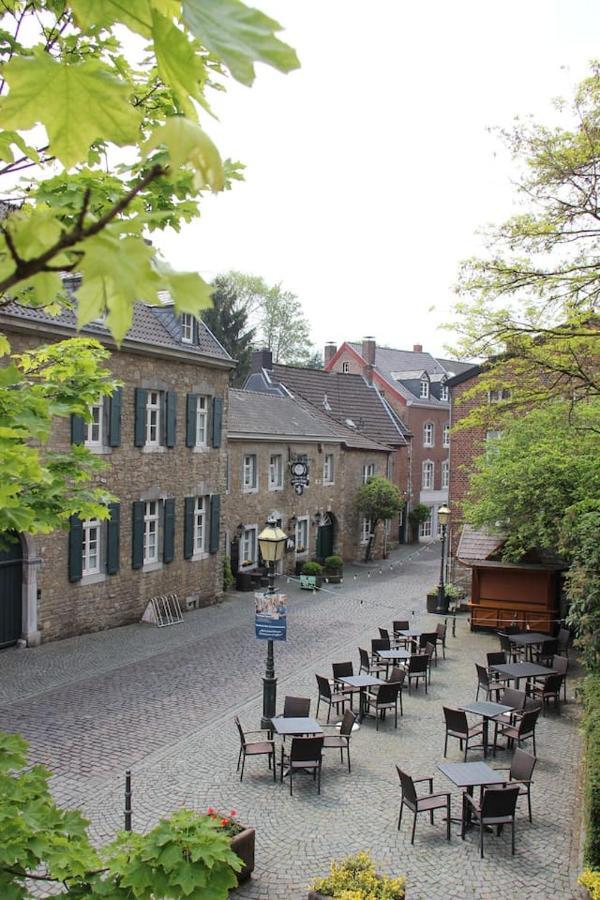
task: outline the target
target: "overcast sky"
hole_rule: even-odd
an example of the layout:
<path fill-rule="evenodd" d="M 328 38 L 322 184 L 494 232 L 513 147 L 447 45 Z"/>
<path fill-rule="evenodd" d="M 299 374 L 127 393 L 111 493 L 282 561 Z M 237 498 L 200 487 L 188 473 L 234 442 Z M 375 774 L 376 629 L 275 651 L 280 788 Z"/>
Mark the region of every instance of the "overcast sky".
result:
<path fill-rule="evenodd" d="M 410 349 L 415 341 L 438 353 L 450 338 L 438 326 L 449 319 L 459 261 L 479 251 L 478 227 L 506 217 L 513 201 L 510 161 L 488 126 L 509 126 L 516 114 L 555 119 L 549 100 L 556 95 L 568 96 L 574 84 L 585 74 L 589 60 L 600 55 L 600 4 L 595 0 L 266 0 L 255 0 L 255 4 L 286 27 L 282 37 L 297 49 L 303 68 L 285 77 L 261 65 L 252 90 L 230 83 L 227 94 L 213 103 L 221 122 L 203 122 L 224 155 L 246 163 L 246 180 L 230 192 L 205 201 L 201 220 L 158 241 L 173 266 L 200 271 L 206 279 L 232 268 L 280 282 L 301 298 L 317 347 L 329 340 L 359 339 L 367 333 L 386 345 Z"/>

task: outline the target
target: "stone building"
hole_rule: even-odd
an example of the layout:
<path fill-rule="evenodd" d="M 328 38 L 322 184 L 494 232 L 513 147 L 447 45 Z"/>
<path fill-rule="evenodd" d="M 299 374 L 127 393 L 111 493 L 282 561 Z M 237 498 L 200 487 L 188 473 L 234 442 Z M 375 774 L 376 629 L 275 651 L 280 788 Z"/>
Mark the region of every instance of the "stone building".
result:
<path fill-rule="evenodd" d="M 447 382 L 452 375 L 469 367 L 461 362 L 436 358 L 417 344 L 409 351 L 377 346 L 375 338 L 367 337 L 361 343 L 343 342 L 339 348 L 331 343 L 325 346 L 325 369 L 329 372 L 360 375 L 381 394 L 411 435 L 410 449 L 406 456 L 407 512 L 420 503 L 430 508 L 430 518 L 419 527 L 419 538 L 424 541 L 436 539 L 438 533 L 437 509 L 448 502 L 448 488 L 450 476 L 450 401 Z"/>
<path fill-rule="evenodd" d="M 176 317 L 172 306 L 153 307 L 137 303 L 132 327 L 119 349 L 101 321 L 83 328 L 83 335 L 95 337 L 113 352 L 108 366 L 123 385 L 109 400 L 92 408 L 93 422 L 58 420 L 50 446 L 66 447 L 70 441 L 82 443 L 105 460 L 106 469 L 98 478 L 117 497 L 108 522 L 72 520 L 70 531 L 21 539 L 21 558 L 13 560 L 15 572 L 11 597 L 4 596 L 4 604 L 11 604 L 19 627 L 11 642 L 20 638 L 31 644 L 138 621 L 151 597 L 176 591 L 182 606 L 210 604 L 222 590 L 222 541 L 220 535 L 220 504 L 225 482 L 225 434 L 228 376 L 234 363 L 203 323 L 190 316 Z M 39 309 L 25 308 L 13 303 L 1 309 L 0 326 L 15 352 L 74 336 L 75 314 L 64 309 L 56 318 Z"/>
<path fill-rule="evenodd" d="M 350 560 L 363 556 L 369 535 L 368 523 L 361 521 L 353 507 L 356 490 L 371 474 L 386 475 L 390 449 L 338 424 L 309 405 L 291 397 L 243 390 L 229 390 L 227 485 L 223 505 L 226 548 L 231 558 L 233 572 L 243 569 L 250 571 L 260 562 L 257 538 L 269 516 L 275 516 L 288 536 L 287 552 L 280 568 L 285 573 L 295 572 L 298 564 L 314 558 L 323 559 L 334 553 Z M 294 466 L 299 466 L 299 477 L 294 477 Z M 381 556 L 381 543 L 375 550 Z"/>
<path fill-rule="evenodd" d="M 349 375 L 321 370 L 277 364 L 273 364 L 271 351 L 264 350 L 253 353 L 251 372 L 245 383 L 246 389 L 275 396 L 292 397 L 308 405 L 319 415 L 325 417 L 330 427 L 343 430 L 344 434 L 390 448 L 387 469 L 383 474 L 399 487 L 404 498 L 408 495 L 409 487 L 407 476 L 409 469 L 410 432 L 374 383 L 370 383 L 360 374 Z M 389 527 L 390 541 L 404 540 L 403 512 Z"/>

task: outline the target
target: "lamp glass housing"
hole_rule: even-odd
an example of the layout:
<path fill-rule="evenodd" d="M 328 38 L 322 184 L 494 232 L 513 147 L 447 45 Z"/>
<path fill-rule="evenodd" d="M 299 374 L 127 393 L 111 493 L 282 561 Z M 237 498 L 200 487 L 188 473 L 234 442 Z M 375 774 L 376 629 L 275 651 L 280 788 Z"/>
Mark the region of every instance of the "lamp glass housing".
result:
<path fill-rule="evenodd" d="M 258 541 L 262 557 L 267 562 L 277 562 L 282 558 L 285 545 L 287 540 L 287 536 L 283 530 L 277 526 L 268 524 L 261 532 L 258 536 Z"/>
<path fill-rule="evenodd" d="M 450 507 L 444 505 L 439 507 L 437 515 L 438 515 L 438 520 L 441 525 L 444 526 L 448 524 L 451 513 Z"/>

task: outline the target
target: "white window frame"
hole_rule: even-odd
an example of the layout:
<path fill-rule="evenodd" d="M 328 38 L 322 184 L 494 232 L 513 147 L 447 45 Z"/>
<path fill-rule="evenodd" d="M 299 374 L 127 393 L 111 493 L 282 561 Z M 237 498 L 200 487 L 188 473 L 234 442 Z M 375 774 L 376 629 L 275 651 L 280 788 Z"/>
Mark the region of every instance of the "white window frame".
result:
<path fill-rule="evenodd" d="M 450 445 L 450 424 L 446 423 L 443 427 L 443 442 L 442 446 L 447 449 Z"/>
<path fill-rule="evenodd" d="M 488 403 L 498 402 L 503 401 L 509 400 L 512 395 L 512 390 L 505 388 L 500 389 L 488 390 L 487 395 Z"/>
<path fill-rule="evenodd" d="M 326 453 L 324 458 L 323 469 L 323 485 L 333 485 L 335 480 L 335 459 L 333 453 Z"/>
<path fill-rule="evenodd" d="M 252 493 L 258 491 L 258 459 L 256 453 L 243 454 L 242 477 L 242 493 Z"/>
<path fill-rule="evenodd" d="M 441 466 L 441 489 L 448 489 L 449 485 L 449 479 L 450 471 L 449 467 L 450 463 L 448 459 L 442 461 Z"/>
<path fill-rule="evenodd" d="M 195 497 L 194 511 L 193 544 L 193 556 L 199 556 L 207 553 L 208 536 L 209 514 L 209 497 L 206 495 Z"/>
<path fill-rule="evenodd" d="M 181 317 L 181 324 L 182 342 L 193 344 L 194 319 L 193 315 L 189 313 L 183 313 Z"/>
<path fill-rule="evenodd" d="M 435 443 L 435 427 L 433 422 L 429 421 L 423 424 L 423 447 L 433 447 Z"/>
<path fill-rule="evenodd" d="M 209 407 L 209 397 L 206 395 L 198 395 L 196 401 L 196 424 L 195 447 L 208 447 L 208 429 Z"/>
<path fill-rule="evenodd" d="M 240 542 L 240 547 L 242 551 L 240 554 L 240 568 L 247 559 L 256 567 L 257 561 L 258 541 L 257 543 L 258 530 L 256 525 L 244 526 Z"/>
<path fill-rule="evenodd" d="M 270 454 L 269 461 L 268 484 L 268 491 L 278 491 L 283 489 L 283 456 L 280 452 L 274 454 Z"/>
<path fill-rule="evenodd" d="M 363 465 L 362 480 L 364 485 L 367 483 L 369 478 L 375 476 L 376 472 L 375 471 L 375 463 L 368 463 Z"/>
<path fill-rule="evenodd" d="M 101 522 L 97 519 L 85 520 L 82 524 L 83 529 L 82 550 L 82 577 L 101 574 Z M 96 561 L 92 563 L 92 558 Z"/>
<path fill-rule="evenodd" d="M 447 402 L 449 401 L 449 387 L 444 384 L 440 384 L 440 400 Z"/>
<path fill-rule="evenodd" d="M 103 446 L 104 440 L 104 407 L 103 400 L 101 399 L 89 407 L 90 415 L 92 416 L 92 420 L 86 423 L 86 431 L 85 446 L 97 448 Z M 93 433 L 96 429 L 96 434 Z"/>
<path fill-rule="evenodd" d="M 428 519 L 420 523 L 419 528 L 419 537 L 432 537 L 433 517 L 433 507 L 428 507 L 430 512 Z"/>
<path fill-rule="evenodd" d="M 295 528 L 295 549 L 296 555 L 304 556 L 309 553 L 310 532 L 309 525 L 309 520 L 308 516 L 297 517 Z"/>
<path fill-rule="evenodd" d="M 344 374 L 348 374 L 349 372 L 349 362 L 347 361 L 343 361 L 342 364 L 342 373 Z"/>
<path fill-rule="evenodd" d="M 371 522 L 368 518 L 363 516 L 360 520 L 360 534 L 359 541 L 362 546 L 368 544 L 371 533 Z"/>
<path fill-rule="evenodd" d="M 485 434 L 485 438 L 486 442 L 498 440 L 502 435 L 502 430 L 488 430 Z"/>
<path fill-rule="evenodd" d="M 143 556 L 143 566 L 150 565 L 160 562 L 160 525 L 161 502 L 158 500 L 151 501 L 145 501 L 144 508 Z M 150 546 L 154 546 L 151 554 L 150 550 Z"/>
<path fill-rule="evenodd" d="M 430 387 L 428 379 L 420 379 L 420 386 L 419 399 L 429 399 L 430 391 Z"/>
<path fill-rule="evenodd" d="M 155 447 L 160 446 L 161 426 L 161 391 L 155 390 L 148 390 L 146 401 L 146 446 Z"/>
<path fill-rule="evenodd" d="M 434 490 L 435 468 L 435 463 L 431 460 L 425 460 L 422 464 L 422 490 Z"/>

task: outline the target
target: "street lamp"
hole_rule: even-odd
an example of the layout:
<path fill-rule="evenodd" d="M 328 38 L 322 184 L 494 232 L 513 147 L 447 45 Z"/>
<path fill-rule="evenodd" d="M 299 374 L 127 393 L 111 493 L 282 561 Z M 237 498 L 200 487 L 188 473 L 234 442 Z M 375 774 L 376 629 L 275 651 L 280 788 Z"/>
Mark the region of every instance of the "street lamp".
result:
<path fill-rule="evenodd" d="M 440 614 L 448 614 L 448 602 L 445 592 L 444 578 L 445 544 L 447 527 L 451 513 L 450 508 L 444 505 L 438 509 L 438 521 L 441 526 L 442 530 L 441 561 L 440 574 L 440 579 L 438 587 L 438 596 L 436 613 Z"/>
<path fill-rule="evenodd" d="M 269 594 L 274 594 L 275 570 L 275 565 L 283 556 L 287 535 L 277 524 L 277 520 L 273 517 L 269 517 L 266 526 L 258 536 L 258 542 L 263 560 L 267 563 L 269 584 L 268 589 Z M 263 714 L 261 722 L 261 728 L 271 728 L 271 719 L 275 714 L 277 680 L 275 676 L 273 640 L 267 640 L 267 653 L 265 675 L 263 679 Z"/>

